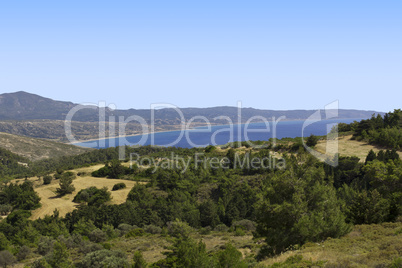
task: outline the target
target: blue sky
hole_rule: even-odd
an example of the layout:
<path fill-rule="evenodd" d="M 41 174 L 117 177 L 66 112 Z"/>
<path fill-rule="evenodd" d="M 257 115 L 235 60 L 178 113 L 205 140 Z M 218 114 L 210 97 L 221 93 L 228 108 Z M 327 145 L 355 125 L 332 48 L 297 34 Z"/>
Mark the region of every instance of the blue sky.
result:
<path fill-rule="evenodd" d="M 402 1 L 252 1 L 38 1 L 1 1 L 0 6 L 0 93 L 12 92 L 21 90 L 60 100 L 67 100 L 79 103 L 104 101 L 115 104 L 119 108 L 149 108 L 151 103 L 166 102 L 182 107 L 236 106 L 238 100 L 243 106 L 266 109 L 311 109 L 320 108 L 335 100 L 339 100 L 340 108 L 388 111 L 401 107 L 402 85 Z"/>

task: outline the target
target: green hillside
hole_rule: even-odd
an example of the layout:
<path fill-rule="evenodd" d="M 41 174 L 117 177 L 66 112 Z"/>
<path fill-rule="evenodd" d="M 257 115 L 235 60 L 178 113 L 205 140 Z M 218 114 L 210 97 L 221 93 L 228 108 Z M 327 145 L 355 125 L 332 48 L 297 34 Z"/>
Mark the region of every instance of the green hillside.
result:
<path fill-rule="evenodd" d="M 300 138 L 279 140 L 259 141 L 259 147 L 249 147 L 246 142 L 192 149 L 143 146 L 133 148 L 125 147 L 125 161 L 118 160 L 119 148 L 92 150 L 81 154 L 35 161 L 25 168 L 19 162 L 25 159 L 4 149 L 3 164 L 14 167 L 14 177 L 28 173 L 35 177 L 17 180 L 0 186 L 0 213 L 4 219 L 0 221 L 0 263 L 27 265 L 33 267 L 260 267 L 400 267 L 402 250 L 402 161 L 394 148 L 381 151 L 368 151 L 364 161 L 354 155 L 340 156 L 337 167 L 318 160 L 306 151 Z M 320 146 L 315 137 L 308 137 L 310 147 Z"/>

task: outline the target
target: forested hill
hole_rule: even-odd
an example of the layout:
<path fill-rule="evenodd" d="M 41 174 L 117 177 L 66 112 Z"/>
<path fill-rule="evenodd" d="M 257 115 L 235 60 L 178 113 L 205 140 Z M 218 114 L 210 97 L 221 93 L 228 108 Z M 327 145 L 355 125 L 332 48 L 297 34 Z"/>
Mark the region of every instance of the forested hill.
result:
<path fill-rule="evenodd" d="M 398 150 L 402 149 L 402 109 L 396 109 L 392 112 L 387 113 L 383 116 L 379 115 L 374 115 L 369 119 L 358 122 L 354 122 L 350 124 L 339 123 L 338 128 L 338 132 L 353 132 L 353 138 L 359 141 L 361 140 L 367 142 L 371 144 L 385 147 Z"/>
<path fill-rule="evenodd" d="M 14 93 L 8 93 L 0 95 L 0 120 L 39 120 L 43 119 L 58 120 L 65 120 L 66 116 L 71 109 L 77 105 L 71 102 L 58 101 L 21 91 Z M 281 111 L 273 110 L 265 110 L 250 108 L 242 108 L 242 121 L 246 121 L 253 116 L 262 116 L 269 119 L 273 117 L 285 116 L 289 120 L 295 120 L 306 119 L 316 111 L 312 110 L 285 110 Z M 199 108 L 181 108 L 184 118 L 187 120 L 195 116 L 205 116 L 209 121 L 216 122 L 213 119 L 218 116 L 226 116 L 237 123 L 238 113 L 238 109 L 235 107 L 221 106 L 223 107 Z M 175 109 L 159 109 L 155 111 L 155 118 L 159 119 L 161 125 L 174 125 L 180 123 L 180 116 Z M 148 123 L 151 119 L 151 110 L 147 109 L 110 110 L 106 108 L 106 119 L 109 116 L 122 116 L 127 117 L 133 115 L 137 115 L 143 117 Z M 74 121 L 99 121 L 99 110 L 92 106 L 88 106 L 88 109 L 83 109 L 76 113 L 73 118 Z M 351 110 L 339 109 L 339 118 L 368 118 L 374 113 L 379 113 L 375 111 Z"/>
<path fill-rule="evenodd" d="M 28 159 L 13 153 L 7 150 L 0 147 L 0 180 L 1 182 L 2 178 L 9 177 L 18 174 L 20 175 L 28 172 L 28 167 L 26 166 L 29 162 L 29 160 Z"/>

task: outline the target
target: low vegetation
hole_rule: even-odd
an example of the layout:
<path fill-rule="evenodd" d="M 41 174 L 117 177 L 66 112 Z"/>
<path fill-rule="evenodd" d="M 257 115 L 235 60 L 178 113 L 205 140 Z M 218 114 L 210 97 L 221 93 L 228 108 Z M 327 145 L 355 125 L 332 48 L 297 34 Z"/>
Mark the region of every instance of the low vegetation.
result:
<path fill-rule="evenodd" d="M 118 160 L 118 148 L 91 151 L 78 156 L 65 157 L 35 164 L 23 170 L 11 168 L 16 176 L 28 172 L 40 171 L 47 175 L 54 174 L 49 184 L 36 180 L 28 179 L 10 183 L 3 183 L 0 195 L 0 206 L 4 218 L 0 223 L 0 249 L 6 260 L 24 262 L 34 267 L 150 267 L 353 267 L 398 267 L 402 253 L 402 162 L 395 148 L 389 147 L 381 151 L 368 151 L 363 162 L 359 157 L 340 155 L 337 167 L 319 161 L 306 152 L 301 139 L 284 139 L 279 141 L 261 141 L 258 148 L 249 148 L 243 144 L 229 144 L 223 147 L 195 148 L 191 149 L 150 147 L 126 148 L 126 161 L 134 151 L 140 156 L 134 164 Z M 50 203 L 61 204 L 74 201 L 76 206 L 67 211 L 49 210 L 40 217 L 31 215 Z M 262 165 L 246 165 L 250 159 L 261 159 Z M 316 137 L 308 137 L 310 147 L 318 146 Z M 116 195 L 124 196 L 120 203 L 111 197 Z M 108 182 L 108 187 L 103 187 L 102 182 Z M 45 189 L 49 195 L 43 195 Z"/>

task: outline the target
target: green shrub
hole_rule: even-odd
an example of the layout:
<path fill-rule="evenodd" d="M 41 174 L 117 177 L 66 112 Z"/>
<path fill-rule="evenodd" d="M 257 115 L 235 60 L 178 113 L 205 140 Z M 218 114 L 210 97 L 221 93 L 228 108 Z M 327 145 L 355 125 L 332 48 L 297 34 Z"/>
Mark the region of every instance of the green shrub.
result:
<path fill-rule="evenodd" d="M 236 229 L 237 227 L 241 227 L 245 230 L 250 231 L 255 231 L 256 229 L 256 223 L 250 220 L 244 219 L 242 220 L 236 221 L 231 225 Z"/>
<path fill-rule="evenodd" d="M 92 231 L 96 229 L 96 227 L 93 222 L 94 221 L 88 220 L 84 220 L 86 219 L 82 218 L 78 220 L 78 222 L 73 225 L 74 231 L 72 232 L 79 234 L 83 236 L 88 236 Z"/>
<path fill-rule="evenodd" d="M 39 241 L 37 248 L 37 253 L 38 253 L 43 256 L 44 256 L 50 252 L 53 248 L 54 243 L 55 241 L 51 238 L 46 236 L 42 236 Z"/>
<path fill-rule="evenodd" d="M 130 230 L 125 236 L 125 237 L 130 238 L 141 236 L 142 236 L 146 233 L 145 232 L 142 228 L 137 228 Z"/>
<path fill-rule="evenodd" d="M 208 145 L 210 146 L 205 147 L 205 152 L 208 153 L 216 151 L 216 147 L 212 145 Z"/>
<path fill-rule="evenodd" d="M 393 261 L 388 268 L 398 268 L 402 267 L 402 258 L 400 257 L 397 258 L 393 260 Z"/>
<path fill-rule="evenodd" d="M 102 245 L 104 249 L 111 250 L 112 246 L 110 243 L 104 243 L 100 244 Z"/>
<path fill-rule="evenodd" d="M 8 247 L 10 244 L 10 243 L 6 236 L 1 232 L 0 233 L 0 251 L 3 250 L 9 249 L 8 248 Z"/>
<path fill-rule="evenodd" d="M 242 253 L 236 249 L 233 245 L 229 244 L 225 244 L 225 249 L 220 251 L 215 254 L 215 257 L 219 265 L 218 267 L 227 267 L 244 268 L 248 267 L 247 263 L 242 260 Z"/>
<path fill-rule="evenodd" d="M 113 226 L 111 225 L 103 224 L 102 229 L 102 230 L 107 236 L 107 237 L 111 239 L 111 238 L 115 238 L 117 237 L 117 233 Z"/>
<path fill-rule="evenodd" d="M 52 176 L 48 175 L 45 175 L 43 178 L 43 184 L 45 185 L 50 184 L 52 180 Z"/>
<path fill-rule="evenodd" d="M 111 193 L 107 190 L 106 186 L 101 189 L 97 189 L 99 188 L 93 186 L 88 188 L 80 190 L 76 195 L 73 200 L 73 202 L 79 203 L 83 202 L 87 202 L 89 206 L 98 206 L 102 204 L 111 200 Z"/>
<path fill-rule="evenodd" d="M 197 242 L 192 239 L 188 237 L 183 237 L 180 239 L 175 239 L 175 241 L 171 248 L 170 252 L 166 253 L 167 257 L 153 264 L 156 267 L 216 267 L 211 257 L 207 253 L 205 244 L 201 241 Z"/>
<path fill-rule="evenodd" d="M 126 188 L 126 184 L 124 183 L 118 183 L 114 185 L 112 189 L 112 191 L 114 191 Z"/>
<path fill-rule="evenodd" d="M 306 143 L 306 145 L 309 147 L 314 147 L 318 142 L 319 138 L 316 136 L 312 134 L 307 138 Z"/>
<path fill-rule="evenodd" d="M 118 179 L 125 175 L 130 174 L 134 172 L 134 169 L 132 169 L 128 167 L 122 166 L 119 160 L 115 159 L 106 163 L 106 165 L 100 169 L 96 171 L 92 172 L 92 176 L 95 177 L 106 177 L 111 178 Z"/>
<path fill-rule="evenodd" d="M 2 250 L 4 251 L 0 251 L 0 266 L 5 267 L 10 266 L 8 265 L 13 265 L 16 261 L 16 260 L 12 253 L 11 253 L 7 250 Z"/>
<path fill-rule="evenodd" d="M 77 233 L 74 233 L 66 239 L 65 240 L 64 242 L 69 249 L 76 248 L 80 246 L 83 242 L 82 236 L 81 235 Z"/>
<path fill-rule="evenodd" d="M 245 231 L 241 228 L 236 228 L 235 232 L 235 236 L 244 236 L 245 235 Z"/>
<path fill-rule="evenodd" d="M 162 232 L 162 228 L 159 227 L 154 225 L 146 225 L 148 226 L 144 226 L 145 233 L 146 232 L 152 234 L 160 234 Z"/>
<path fill-rule="evenodd" d="M 79 267 L 86 268 L 96 268 L 113 267 L 126 268 L 130 267 L 126 258 L 125 254 L 119 251 L 114 251 L 103 249 L 101 250 L 95 251 L 88 254 L 84 257 L 79 265 Z"/>
<path fill-rule="evenodd" d="M 229 226 L 228 228 L 225 224 L 221 224 L 217 225 L 214 229 L 214 231 L 221 232 L 227 232 L 229 230 Z"/>
<path fill-rule="evenodd" d="M 107 240 L 107 236 L 106 233 L 99 229 L 96 229 L 89 233 L 88 237 L 90 240 L 91 241 L 97 243 L 103 242 Z"/>
<path fill-rule="evenodd" d="M 201 228 L 199 231 L 200 234 L 203 235 L 207 235 L 211 233 L 212 229 L 210 226 L 206 226 L 208 227 Z"/>
<path fill-rule="evenodd" d="M 167 223 L 167 230 L 169 234 L 170 235 L 176 237 L 186 237 L 191 233 L 192 229 L 187 223 L 176 219 L 176 221 Z"/>
<path fill-rule="evenodd" d="M 45 258 L 41 258 L 41 259 L 36 260 L 32 263 L 31 268 L 51 268 L 50 263 L 49 265 Z"/>
<path fill-rule="evenodd" d="M 104 249 L 103 248 L 103 246 L 99 244 L 94 243 L 89 241 L 83 241 L 79 247 L 78 250 L 80 253 L 86 254 L 100 250 Z"/>
<path fill-rule="evenodd" d="M 121 235 L 125 235 L 126 234 L 135 227 L 132 227 L 134 226 L 127 224 L 123 223 L 118 226 L 118 230 L 119 230 Z"/>
<path fill-rule="evenodd" d="M 7 204 L 1 204 L 0 207 L 0 215 L 6 215 L 12 211 L 13 207 L 11 205 Z"/>
<path fill-rule="evenodd" d="M 140 251 L 136 251 L 134 252 L 133 261 L 133 268 L 146 268 L 147 266 L 147 264 Z"/>
<path fill-rule="evenodd" d="M 52 252 L 45 257 L 47 262 L 53 267 L 71 267 L 72 263 L 70 259 L 70 255 L 65 244 L 61 243 L 60 243 L 56 241 L 53 246 L 53 248 Z"/>
<path fill-rule="evenodd" d="M 28 246 L 22 245 L 24 246 L 20 247 L 18 253 L 16 255 L 18 261 L 21 261 L 27 258 L 27 257 L 31 252 L 30 248 Z"/>

